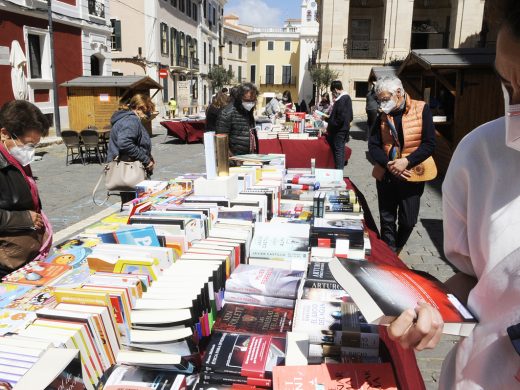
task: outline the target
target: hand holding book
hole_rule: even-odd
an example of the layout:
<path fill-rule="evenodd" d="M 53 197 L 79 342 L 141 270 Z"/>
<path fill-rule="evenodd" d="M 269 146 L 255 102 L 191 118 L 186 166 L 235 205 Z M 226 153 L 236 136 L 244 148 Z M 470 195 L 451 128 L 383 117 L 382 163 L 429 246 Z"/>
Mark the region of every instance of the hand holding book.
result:
<path fill-rule="evenodd" d="M 431 349 L 435 347 L 440 340 L 442 333 L 444 324 L 440 312 L 435 308 L 429 304 L 422 302 L 417 305 L 415 309 L 410 309 L 406 310 L 390 324 L 387 330 L 390 338 L 398 343 L 405 349 L 413 348 L 418 351 L 425 349 Z"/>

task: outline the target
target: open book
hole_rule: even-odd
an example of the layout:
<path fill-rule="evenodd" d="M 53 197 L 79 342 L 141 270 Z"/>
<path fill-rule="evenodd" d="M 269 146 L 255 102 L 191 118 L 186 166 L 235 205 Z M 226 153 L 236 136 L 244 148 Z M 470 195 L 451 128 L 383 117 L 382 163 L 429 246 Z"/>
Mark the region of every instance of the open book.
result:
<path fill-rule="evenodd" d="M 376 264 L 364 261 L 350 260 L 340 260 L 336 258 L 329 263 L 329 269 L 336 280 L 347 292 L 358 306 L 367 322 L 375 324 L 389 324 L 405 310 L 416 307 L 418 302 L 423 301 L 430 304 L 439 310 L 444 320 L 444 326 L 443 333 L 464 336 L 469 336 L 477 321 L 469 311 L 453 294 L 449 294 L 442 283 L 430 275 L 422 272 L 417 272 L 404 268 Z"/>

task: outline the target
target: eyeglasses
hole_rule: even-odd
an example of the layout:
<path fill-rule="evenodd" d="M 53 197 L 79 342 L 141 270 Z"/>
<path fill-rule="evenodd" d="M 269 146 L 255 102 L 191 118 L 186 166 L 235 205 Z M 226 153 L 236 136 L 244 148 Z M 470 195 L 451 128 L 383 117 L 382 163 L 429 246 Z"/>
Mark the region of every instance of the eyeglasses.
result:
<path fill-rule="evenodd" d="M 36 148 L 41 145 L 39 144 L 41 143 L 23 143 L 20 139 L 13 135 L 11 139 L 17 146 L 24 147 L 24 146 L 32 148 Z M 21 144 L 18 144 L 19 143 Z"/>
<path fill-rule="evenodd" d="M 376 98 L 376 101 L 379 103 L 385 103 L 391 100 L 391 99 L 393 95 L 392 93 L 390 96 L 381 98 L 380 100 L 380 98 Z"/>

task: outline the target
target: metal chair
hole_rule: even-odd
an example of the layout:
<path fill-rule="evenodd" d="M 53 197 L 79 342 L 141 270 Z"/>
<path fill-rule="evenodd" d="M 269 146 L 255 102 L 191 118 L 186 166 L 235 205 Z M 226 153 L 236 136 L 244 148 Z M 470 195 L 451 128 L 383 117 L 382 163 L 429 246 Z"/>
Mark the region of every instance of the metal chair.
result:
<path fill-rule="evenodd" d="M 88 128 L 81 131 L 80 135 L 83 142 L 83 147 L 86 154 L 88 160 L 94 154 L 95 157 L 97 157 L 99 164 L 102 164 L 105 159 L 103 152 L 103 144 L 100 142 L 99 135 L 96 128 Z"/>
<path fill-rule="evenodd" d="M 85 165 L 85 162 L 83 154 L 83 150 L 80 137 L 77 131 L 71 130 L 65 130 L 61 132 L 61 136 L 65 145 L 67 149 L 66 158 L 66 165 L 69 166 L 69 156 L 70 158 L 70 162 L 72 162 L 79 157 L 83 165 Z"/>

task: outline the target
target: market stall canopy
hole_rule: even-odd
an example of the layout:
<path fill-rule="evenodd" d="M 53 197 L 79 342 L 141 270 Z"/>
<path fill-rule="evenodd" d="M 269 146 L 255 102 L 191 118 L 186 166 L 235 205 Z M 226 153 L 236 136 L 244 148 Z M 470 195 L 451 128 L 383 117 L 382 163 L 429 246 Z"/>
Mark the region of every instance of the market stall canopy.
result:
<path fill-rule="evenodd" d="M 126 76 L 82 76 L 61 84 L 62 87 L 113 87 L 128 88 L 133 90 L 158 89 L 162 89 L 162 86 L 157 82 L 147 76 L 131 75 Z"/>
<path fill-rule="evenodd" d="M 465 68 L 486 67 L 493 66 L 495 58 L 495 50 L 487 48 L 457 48 L 455 49 L 431 49 L 413 50 L 404 61 L 399 68 L 397 72 L 398 76 L 406 68 L 420 68 L 429 70 L 435 68 Z"/>
<path fill-rule="evenodd" d="M 374 82 L 381 78 L 395 76 L 398 68 L 397 66 L 385 66 L 381 67 L 374 67 L 371 69 L 369 77 L 368 82 Z"/>

